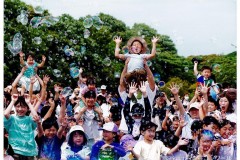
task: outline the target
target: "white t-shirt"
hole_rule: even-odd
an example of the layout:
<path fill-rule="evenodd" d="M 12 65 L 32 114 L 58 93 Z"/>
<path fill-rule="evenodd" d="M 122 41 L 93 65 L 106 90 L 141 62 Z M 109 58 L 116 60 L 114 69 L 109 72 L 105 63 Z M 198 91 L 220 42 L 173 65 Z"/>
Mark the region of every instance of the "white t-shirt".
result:
<path fill-rule="evenodd" d="M 133 149 L 136 154 L 139 155 L 139 160 L 160 160 L 161 154 L 166 155 L 167 153 L 170 149 L 166 147 L 165 146 L 160 140 L 153 140 L 153 143 L 151 144 L 146 143 L 143 139 L 142 141 L 138 141 Z"/>
<path fill-rule="evenodd" d="M 105 103 L 103 103 L 100 107 L 103 113 L 103 117 L 109 117 L 110 111 L 111 106 L 109 104 Z"/>
<path fill-rule="evenodd" d="M 192 122 L 196 119 L 192 119 L 186 112 L 184 115 L 184 119 L 186 123 L 187 121 L 187 125 L 183 127 L 182 132 L 182 137 L 189 139 L 192 139 L 191 128 Z"/>
<path fill-rule="evenodd" d="M 143 59 L 147 57 L 148 54 L 130 54 L 128 53 L 124 55 L 126 59 L 129 58 L 130 58 L 128 65 L 127 71 L 128 73 L 131 72 L 136 69 L 144 69 L 143 64 Z"/>

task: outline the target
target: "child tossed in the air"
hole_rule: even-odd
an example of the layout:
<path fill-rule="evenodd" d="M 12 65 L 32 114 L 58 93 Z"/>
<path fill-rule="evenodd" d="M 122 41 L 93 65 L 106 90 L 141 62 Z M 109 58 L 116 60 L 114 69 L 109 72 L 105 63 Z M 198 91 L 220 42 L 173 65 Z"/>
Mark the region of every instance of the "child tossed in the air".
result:
<path fill-rule="evenodd" d="M 127 45 L 129 53 L 125 54 L 120 54 L 120 43 L 122 42 L 122 38 L 118 36 L 114 39 L 114 40 L 116 44 L 115 53 L 115 57 L 119 59 L 125 60 L 128 58 L 130 58 L 127 69 L 127 74 L 125 75 L 126 81 L 129 85 L 132 81 L 133 82 L 140 84 L 140 81 L 146 81 L 146 79 L 147 75 L 145 70 L 144 69 L 143 60 L 149 60 L 154 58 L 156 54 L 156 44 L 159 39 L 158 37 L 153 37 L 152 40 L 152 49 L 151 54 L 147 54 L 147 44 L 145 40 L 143 38 L 139 37 L 132 37 L 132 38 L 128 40 Z"/>
<path fill-rule="evenodd" d="M 43 54 L 42 57 L 42 61 L 39 65 L 34 59 L 34 55 L 31 53 L 27 54 L 27 61 L 24 61 L 23 56 L 24 58 L 24 53 L 22 52 L 19 53 L 20 57 L 20 63 L 22 66 L 26 66 L 27 68 L 20 80 L 19 83 L 20 84 L 22 89 L 21 91 L 21 95 L 23 95 L 25 91 L 25 90 L 29 91 L 30 85 L 30 78 L 36 74 L 36 69 L 39 68 L 43 67 L 45 63 L 46 59 L 46 58 Z M 38 91 L 40 90 L 40 86 L 38 80 L 36 80 L 33 86 L 33 91 Z"/>

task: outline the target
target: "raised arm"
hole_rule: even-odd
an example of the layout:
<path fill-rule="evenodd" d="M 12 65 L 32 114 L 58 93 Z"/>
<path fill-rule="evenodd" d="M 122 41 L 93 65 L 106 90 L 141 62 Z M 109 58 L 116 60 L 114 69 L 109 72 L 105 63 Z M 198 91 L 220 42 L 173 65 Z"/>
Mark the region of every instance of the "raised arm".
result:
<path fill-rule="evenodd" d="M 33 106 L 30 102 L 30 96 L 27 94 L 24 95 L 25 101 L 29 107 L 29 108 L 31 112 L 32 117 L 38 116 L 38 115 Z"/>
<path fill-rule="evenodd" d="M 19 54 L 20 61 L 20 65 L 24 66 L 24 61 L 23 56 L 24 58 L 24 54 L 25 53 L 21 52 Z"/>
<path fill-rule="evenodd" d="M 13 94 L 17 94 L 18 93 L 17 89 L 17 85 L 20 79 L 23 75 L 25 71 L 27 68 L 26 66 L 22 68 L 21 71 L 12 84 L 12 92 Z"/>
<path fill-rule="evenodd" d="M 42 62 L 40 64 L 39 63 L 37 67 L 40 68 L 42 68 L 44 66 L 46 59 L 46 58 L 43 54 L 42 57 Z"/>
<path fill-rule="evenodd" d="M 53 99 L 52 98 L 48 98 L 50 99 L 48 100 L 50 105 L 50 107 L 46 114 L 45 115 L 43 119 L 45 120 L 50 117 L 51 117 L 52 114 L 55 108 L 55 103 Z"/>
<path fill-rule="evenodd" d="M 125 56 L 122 54 L 120 54 L 120 43 L 122 42 L 122 38 L 119 36 L 118 36 L 114 38 L 115 44 L 116 42 L 115 53 L 115 57 L 119 59 L 125 60 Z"/>
<path fill-rule="evenodd" d="M 194 75 L 197 76 L 198 75 L 198 71 L 197 67 L 198 65 L 198 61 L 194 61 Z"/>
<path fill-rule="evenodd" d="M 179 88 L 177 84 L 172 83 L 170 86 L 169 90 L 171 91 L 174 96 L 174 97 L 176 101 L 176 103 L 179 107 L 180 115 L 184 115 L 185 114 L 185 110 L 182 104 L 181 100 L 178 95 L 179 91 Z"/>
<path fill-rule="evenodd" d="M 152 42 L 152 47 L 151 54 L 147 56 L 148 61 L 149 60 L 152 59 L 156 56 L 156 47 L 157 41 L 160 39 L 158 37 L 154 37 L 153 35 Z"/>
<path fill-rule="evenodd" d="M 129 62 L 130 58 L 127 58 L 125 62 L 124 68 L 121 74 L 119 88 L 120 92 L 126 91 L 126 88 L 124 80 L 125 75 L 127 72 L 127 66 Z"/>
<path fill-rule="evenodd" d="M 62 123 L 64 116 L 65 118 L 66 110 L 66 98 L 64 96 L 60 95 L 59 97 L 61 102 L 61 108 L 60 109 L 59 118 L 58 118 L 60 123 Z"/>
<path fill-rule="evenodd" d="M 155 89 L 155 84 L 154 77 L 150 69 L 146 63 L 146 60 L 142 61 L 144 62 L 144 67 L 147 73 L 147 78 L 149 85 L 150 88 L 153 92 Z"/>
<path fill-rule="evenodd" d="M 68 124 L 67 121 L 67 117 L 65 116 L 62 120 L 61 124 L 58 130 L 57 135 L 58 138 L 61 139 L 63 135 L 63 133 Z"/>
<path fill-rule="evenodd" d="M 144 98 L 145 110 L 145 116 L 143 116 L 149 119 L 151 119 L 151 112 L 152 114 L 151 110 L 152 112 L 151 106 L 149 101 L 148 96 L 146 93 L 146 87 L 145 82 L 141 81 L 140 83 L 139 90 L 141 91 Z"/>
<path fill-rule="evenodd" d="M 13 105 L 14 105 L 18 98 L 18 94 L 13 94 L 11 97 L 11 101 L 7 108 L 5 109 L 4 114 L 5 118 L 8 119 L 9 119 L 11 110 L 12 110 Z"/>

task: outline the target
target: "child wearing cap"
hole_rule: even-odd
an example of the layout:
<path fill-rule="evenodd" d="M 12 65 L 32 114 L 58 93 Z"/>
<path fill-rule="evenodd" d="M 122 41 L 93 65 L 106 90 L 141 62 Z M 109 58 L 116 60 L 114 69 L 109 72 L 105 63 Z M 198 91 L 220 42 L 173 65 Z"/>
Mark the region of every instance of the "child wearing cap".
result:
<path fill-rule="evenodd" d="M 171 149 L 165 146 L 162 141 L 158 140 L 154 140 L 157 125 L 152 122 L 149 122 L 141 126 L 141 134 L 143 135 L 144 139 L 140 141 L 138 141 L 133 149 L 131 150 L 135 157 L 139 160 L 146 160 L 144 159 L 151 160 L 157 160 L 161 159 L 161 155 L 170 155 L 177 151 L 178 151 L 179 147 L 188 143 L 188 142 L 189 141 L 180 139 L 177 144 L 172 148 Z"/>
<path fill-rule="evenodd" d="M 102 129 L 99 130 L 103 130 L 103 140 L 101 140 L 95 143 L 92 147 L 92 149 L 90 159 L 93 160 L 118 160 L 120 156 L 121 157 L 122 157 L 126 155 L 126 153 L 124 149 L 118 142 L 117 135 L 118 129 L 117 125 L 112 122 L 109 122 L 104 124 Z"/>
<path fill-rule="evenodd" d="M 90 157 L 91 150 L 90 149 L 87 145 L 87 140 L 88 138 L 84 131 L 84 129 L 79 125 L 74 125 L 76 126 L 72 126 L 70 130 L 67 134 L 66 138 L 67 142 L 67 145 L 62 148 L 61 149 L 61 160 L 76 159 L 82 160 L 83 159 L 89 159 Z"/>
<path fill-rule="evenodd" d="M 125 54 L 120 54 L 120 43 L 122 42 L 122 38 L 119 36 L 117 36 L 114 40 L 116 44 L 115 53 L 115 57 L 119 59 L 125 60 L 128 58 L 130 58 L 130 60 L 128 64 L 127 74 L 125 75 L 126 81 L 129 85 L 132 81 L 134 81 L 139 84 L 141 80 L 142 81 L 146 81 L 147 74 L 146 73 L 143 66 L 143 59 L 149 60 L 154 58 L 156 54 L 156 44 L 159 39 L 158 37 L 153 37 L 152 40 L 152 49 L 151 54 L 147 54 L 147 44 L 145 40 L 141 37 L 133 37 L 127 42 L 127 46 L 129 51 L 129 53 Z"/>
<path fill-rule="evenodd" d="M 142 104 L 138 103 L 134 104 L 131 109 L 131 113 L 130 110 L 130 102 L 131 98 L 138 88 L 136 88 L 137 84 L 138 83 L 131 83 L 131 85 L 129 85 L 129 93 L 125 103 L 125 105 L 123 109 L 124 117 L 125 118 L 128 129 L 128 133 L 133 135 L 134 139 L 137 140 L 139 139 L 140 134 L 140 130 L 139 130 L 142 123 L 144 120 L 144 122 L 151 121 L 151 110 L 150 103 L 148 97 L 148 96 L 146 93 L 146 89 L 145 82 L 141 82 L 141 86 L 139 86 L 139 89 L 142 93 L 144 98 L 145 110 Z"/>

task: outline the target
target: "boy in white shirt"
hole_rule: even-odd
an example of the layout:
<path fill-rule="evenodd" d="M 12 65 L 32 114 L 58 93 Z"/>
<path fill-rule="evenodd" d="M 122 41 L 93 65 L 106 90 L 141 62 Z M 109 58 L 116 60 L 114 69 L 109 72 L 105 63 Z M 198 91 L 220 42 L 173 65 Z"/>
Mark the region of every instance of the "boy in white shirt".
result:
<path fill-rule="evenodd" d="M 130 149 L 134 155 L 138 160 L 160 160 L 161 158 L 161 154 L 166 155 L 170 155 L 178 150 L 178 148 L 182 145 L 186 145 L 188 142 L 189 141 L 185 139 L 185 140 L 180 139 L 177 144 L 176 146 L 171 149 L 166 147 L 161 140 L 154 140 L 157 125 L 151 122 L 148 123 L 143 125 L 140 127 L 141 133 L 144 137 L 144 139 L 140 141 L 138 141 L 133 149 L 130 148 Z"/>

